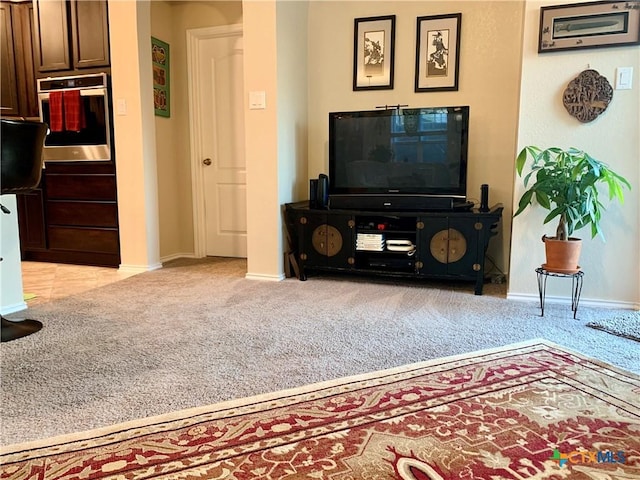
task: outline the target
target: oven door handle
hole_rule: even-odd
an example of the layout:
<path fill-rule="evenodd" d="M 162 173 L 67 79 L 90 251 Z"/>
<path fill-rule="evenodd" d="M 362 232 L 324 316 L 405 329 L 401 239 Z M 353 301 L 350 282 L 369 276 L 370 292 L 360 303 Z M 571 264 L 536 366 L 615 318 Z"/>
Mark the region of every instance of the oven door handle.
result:
<path fill-rule="evenodd" d="M 55 91 L 59 91 L 61 92 L 73 90 L 79 90 L 81 96 L 85 97 L 96 96 L 102 96 L 106 97 L 108 91 L 104 88 L 93 88 L 91 89 L 67 89 L 53 90 Z M 49 98 L 50 91 L 48 92 L 42 92 L 38 94 L 39 99 L 44 100 L 48 100 Z"/>

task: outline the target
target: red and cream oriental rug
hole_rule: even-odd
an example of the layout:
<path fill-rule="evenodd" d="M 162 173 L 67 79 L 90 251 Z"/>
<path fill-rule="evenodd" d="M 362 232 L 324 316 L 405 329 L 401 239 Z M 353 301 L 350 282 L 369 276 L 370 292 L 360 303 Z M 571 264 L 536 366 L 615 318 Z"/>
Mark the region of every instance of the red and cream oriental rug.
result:
<path fill-rule="evenodd" d="M 80 434 L 1 448 L 1 479 L 302 479 L 400 479 L 423 480 L 448 479 L 640 479 L 640 377 L 566 350 L 547 341 L 539 340 L 368 374 L 123 424 Z"/>

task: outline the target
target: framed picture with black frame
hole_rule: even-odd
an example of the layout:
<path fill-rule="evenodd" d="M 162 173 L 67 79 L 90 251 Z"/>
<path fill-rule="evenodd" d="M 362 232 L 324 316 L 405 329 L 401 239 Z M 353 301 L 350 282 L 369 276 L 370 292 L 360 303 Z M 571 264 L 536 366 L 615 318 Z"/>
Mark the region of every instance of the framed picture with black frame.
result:
<path fill-rule="evenodd" d="M 538 53 L 542 53 L 575 49 L 596 48 L 635 45 L 640 45 L 640 0 L 628 1 L 602 1 L 541 7 L 540 18 Z"/>
<path fill-rule="evenodd" d="M 353 90 L 372 90 L 393 89 L 394 81 L 395 15 L 374 17 L 356 18 L 354 22 L 354 57 L 353 80 Z"/>
<path fill-rule="evenodd" d="M 416 55 L 415 64 L 415 92 L 442 91 L 457 91 L 458 87 L 460 52 L 461 13 L 417 17 Z"/>

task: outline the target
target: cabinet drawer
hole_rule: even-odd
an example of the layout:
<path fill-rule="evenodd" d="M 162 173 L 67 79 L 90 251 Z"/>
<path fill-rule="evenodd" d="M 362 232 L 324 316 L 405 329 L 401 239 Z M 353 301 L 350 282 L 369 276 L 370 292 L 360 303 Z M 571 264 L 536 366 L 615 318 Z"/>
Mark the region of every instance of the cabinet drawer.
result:
<path fill-rule="evenodd" d="M 50 249 L 103 253 L 119 253 L 118 231 L 113 229 L 61 227 L 50 226 L 48 229 L 49 245 Z"/>
<path fill-rule="evenodd" d="M 46 174 L 46 190 L 48 199 L 94 200 L 112 201 L 116 201 L 116 180 L 115 175 L 68 175 Z"/>
<path fill-rule="evenodd" d="M 109 202 L 100 202 L 60 201 L 56 200 L 47 202 L 48 224 L 53 225 L 84 226 L 109 227 L 117 227 L 117 207 L 115 203 Z"/>

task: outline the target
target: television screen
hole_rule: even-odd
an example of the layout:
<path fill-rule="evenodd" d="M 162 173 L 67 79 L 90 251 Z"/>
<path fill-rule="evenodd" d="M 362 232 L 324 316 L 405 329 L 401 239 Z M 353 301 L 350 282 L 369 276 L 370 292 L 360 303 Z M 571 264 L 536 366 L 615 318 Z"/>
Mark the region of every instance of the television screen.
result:
<path fill-rule="evenodd" d="M 455 107 L 438 107 L 347 112 L 333 112 L 329 114 L 329 173 L 331 194 L 411 194 L 449 196 L 453 198 L 466 198 L 467 155 L 469 106 Z"/>

